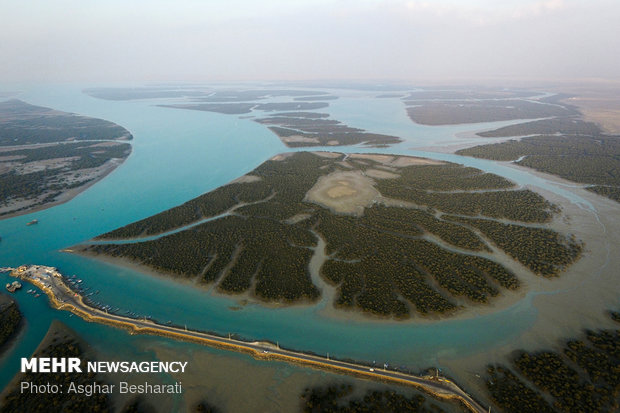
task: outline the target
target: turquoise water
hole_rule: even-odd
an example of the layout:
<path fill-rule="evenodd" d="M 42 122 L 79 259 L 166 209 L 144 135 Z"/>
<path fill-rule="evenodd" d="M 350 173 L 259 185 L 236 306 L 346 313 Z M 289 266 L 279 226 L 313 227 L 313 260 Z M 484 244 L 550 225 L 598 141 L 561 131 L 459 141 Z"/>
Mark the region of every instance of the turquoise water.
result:
<path fill-rule="evenodd" d="M 126 162 L 104 179 L 69 202 L 40 212 L 0 221 L 0 266 L 16 266 L 27 262 L 55 266 L 65 274 L 77 274 L 85 286 L 101 291 L 95 299 L 113 307 L 196 329 L 238 334 L 245 338 L 278 341 L 283 346 L 336 356 L 420 367 L 436 364 L 437 358 L 465 355 L 506 343 L 526 330 L 536 318 L 536 311 L 530 304 L 531 296 L 504 311 L 470 320 L 418 324 L 411 322 L 350 321 L 344 314 L 342 318 L 326 318 L 316 306 L 273 309 L 253 303 L 236 312 L 231 310 L 237 301 L 164 279 L 142 274 L 133 270 L 59 252 L 63 248 L 85 241 L 97 235 L 179 204 L 250 171 L 273 155 L 289 150 L 265 127 L 247 119 L 212 113 L 154 107 L 152 101 L 113 102 L 94 99 L 80 92 L 81 87 L 66 85 L 27 88 L 19 98 L 30 103 L 106 119 L 124 126 L 134 135 L 133 152 Z M 355 147 L 343 149 L 352 152 L 377 152 L 411 154 L 467 164 L 508 177 L 521 185 L 533 184 L 553 191 L 587 207 L 587 203 L 565 189 L 529 174 L 492 162 L 450 155 L 417 151 L 409 148 L 455 143 L 454 133 L 493 127 L 497 124 L 428 127 L 414 124 L 407 118 L 401 102 L 396 99 L 377 99 L 357 95 L 332 101 L 328 111 L 337 119 L 373 132 L 396 134 L 407 140 L 392 148 L 383 149 Z M 61 319 L 90 341 L 117 348 L 119 352 L 132 355 L 134 340 L 166 340 L 159 338 L 138 338 L 108 327 L 87 323 L 67 314 L 50 309 L 44 297 L 36 298 L 22 291 L 15 295 L 29 323 L 13 349 L 0 362 L 0 389 L 17 371 L 19 357 L 30 355 L 53 319 Z M 25 226 L 33 218 L 39 219 L 39 225 Z M 9 277 L 1 275 L 0 283 Z"/>

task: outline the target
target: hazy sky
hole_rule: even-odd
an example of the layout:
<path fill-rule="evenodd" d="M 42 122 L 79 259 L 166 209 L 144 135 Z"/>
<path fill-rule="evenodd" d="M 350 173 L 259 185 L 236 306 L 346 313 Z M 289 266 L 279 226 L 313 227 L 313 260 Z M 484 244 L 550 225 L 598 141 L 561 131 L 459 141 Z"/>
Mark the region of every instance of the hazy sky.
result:
<path fill-rule="evenodd" d="M 5 81 L 161 81 L 351 79 L 390 79 L 412 81 L 440 79 L 531 78 L 544 79 L 593 78 L 620 78 L 620 0 L 242 0 L 0 0 L 0 80 Z"/>

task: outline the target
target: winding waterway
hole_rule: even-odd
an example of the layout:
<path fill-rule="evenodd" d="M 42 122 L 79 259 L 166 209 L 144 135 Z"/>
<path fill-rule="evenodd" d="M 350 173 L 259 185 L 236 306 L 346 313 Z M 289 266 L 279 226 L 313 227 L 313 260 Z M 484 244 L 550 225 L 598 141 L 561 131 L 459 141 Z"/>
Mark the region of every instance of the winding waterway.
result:
<path fill-rule="evenodd" d="M 94 299 L 113 307 L 177 324 L 224 334 L 232 332 L 246 338 L 278 341 L 283 346 L 356 359 L 419 367 L 434 365 L 439 358 L 467 356 L 508 343 L 532 325 L 538 315 L 532 304 L 533 293 L 506 309 L 471 319 L 430 322 L 390 322 L 358 318 L 325 316 L 321 305 L 271 308 L 251 303 L 236 311 L 238 300 L 176 282 L 90 259 L 60 252 L 64 248 L 90 239 L 97 235 L 177 205 L 247 173 L 272 156 L 289 150 L 265 127 L 248 119 L 214 113 L 156 107 L 151 100 L 125 101 L 98 100 L 81 93 L 82 85 L 51 86 L 22 87 L 23 93 L 16 97 L 29 103 L 110 120 L 130 130 L 134 137 L 132 154 L 125 163 L 103 180 L 69 202 L 43 211 L 0 221 L 0 267 L 32 263 L 58 267 L 65 275 L 76 274 L 91 291 L 100 290 Z M 365 93 L 333 91 L 343 96 L 324 110 L 345 123 L 374 132 L 394 134 L 406 140 L 390 148 L 337 147 L 337 151 L 394 153 L 422 156 L 461 163 L 505 176 L 520 185 L 533 185 L 554 193 L 585 209 L 594 210 L 590 203 L 567 188 L 521 170 L 498 163 L 453 155 L 411 149 L 460 143 L 454 134 L 506 125 L 514 122 L 436 127 L 419 126 L 410 121 L 400 99 L 377 99 Z M 27 327 L 14 346 L 0 361 L 0 388 L 4 387 L 18 369 L 18 358 L 32 353 L 53 319 L 60 319 L 88 340 L 131 353 L 133 340 L 166 340 L 159 338 L 137 338 L 109 327 L 87 323 L 51 309 L 43 297 L 37 298 L 22 291 L 15 296 L 27 320 Z M 36 217 L 40 224 L 31 226 L 24 225 Z"/>

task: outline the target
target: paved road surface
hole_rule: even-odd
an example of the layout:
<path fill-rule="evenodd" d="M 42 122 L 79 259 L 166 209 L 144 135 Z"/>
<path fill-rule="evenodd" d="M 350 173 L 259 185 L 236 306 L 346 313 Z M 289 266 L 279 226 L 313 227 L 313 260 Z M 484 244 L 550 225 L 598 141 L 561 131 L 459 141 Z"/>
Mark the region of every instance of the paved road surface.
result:
<path fill-rule="evenodd" d="M 322 356 L 282 349 L 272 344 L 264 342 L 247 342 L 198 331 L 185 329 L 174 326 L 159 324 L 147 319 L 137 319 L 106 312 L 85 303 L 82 296 L 69 288 L 64 277 L 53 268 L 41 266 L 31 266 L 21 271 L 13 271 L 12 275 L 32 283 L 43 290 L 49 297 L 54 307 L 70 311 L 88 321 L 100 322 L 126 328 L 135 333 L 152 334 L 198 342 L 204 344 L 252 354 L 256 358 L 281 360 L 313 367 L 327 369 L 346 374 L 361 376 L 378 380 L 408 384 L 415 386 L 440 397 L 461 399 L 472 411 L 482 413 L 488 412 L 453 382 L 447 379 L 422 377 L 409 374 L 330 359 Z"/>

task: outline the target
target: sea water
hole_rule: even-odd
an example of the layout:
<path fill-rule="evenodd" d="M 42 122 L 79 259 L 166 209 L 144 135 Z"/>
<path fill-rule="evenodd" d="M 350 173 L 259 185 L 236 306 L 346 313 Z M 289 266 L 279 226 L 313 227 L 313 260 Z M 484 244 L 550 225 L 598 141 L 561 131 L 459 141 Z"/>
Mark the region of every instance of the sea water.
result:
<path fill-rule="evenodd" d="M 134 136 L 132 153 L 122 165 L 105 178 L 67 203 L 34 213 L 0 221 L 0 266 L 17 266 L 25 263 L 55 266 L 65 275 L 76 274 L 91 291 L 101 291 L 92 299 L 119 309 L 118 313 L 131 312 L 157 320 L 222 334 L 233 333 L 248 339 L 267 339 L 286 347 L 340 357 L 418 367 L 436 365 L 438 358 L 466 355 L 507 343 L 530 326 L 537 316 L 528 296 L 511 307 L 495 313 L 468 320 L 443 320 L 432 323 L 368 321 L 352 321 L 345 317 L 327 317 L 315 306 L 296 306 L 284 308 L 270 308 L 254 303 L 233 311 L 238 304 L 234 297 L 224 297 L 174 281 L 141 273 L 134 270 L 58 251 L 103 233 L 172 207 L 219 186 L 253 169 L 272 156 L 289 150 L 264 125 L 232 115 L 157 107 L 154 100 L 118 101 L 99 100 L 82 93 L 79 85 L 39 86 L 23 88 L 18 98 L 30 103 L 108 120 L 127 128 Z M 420 151 L 416 148 L 459 143 L 454 134 L 504 125 L 508 122 L 434 127 L 418 125 L 409 120 L 400 99 L 376 99 L 367 94 L 346 92 L 349 96 L 330 102 L 330 107 L 322 110 L 352 126 L 402 137 L 404 142 L 389 148 L 333 147 L 323 149 L 350 152 L 375 152 L 414 155 L 462 163 L 505 176 L 520 185 L 536 185 L 555 192 L 574 202 L 586 202 L 568 190 L 530 174 L 494 162 L 445 154 Z M 50 308 L 44 295 L 37 298 L 22 291 L 14 295 L 28 323 L 14 346 L 0 361 L 0 388 L 4 387 L 17 370 L 19 358 L 32 353 L 54 319 L 60 319 L 89 341 L 129 354 L 133 353 L 135 340 L 168 340 L 163 338 L 137 338 L 117 329 L 90 323 Z M 38 225 L 26 226 L 27 221 L 37 218 Z M 4 282 L 8 275 L 1 275 L 0 282 Z"/>

